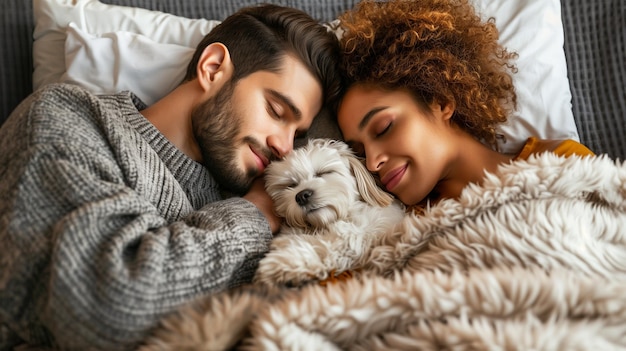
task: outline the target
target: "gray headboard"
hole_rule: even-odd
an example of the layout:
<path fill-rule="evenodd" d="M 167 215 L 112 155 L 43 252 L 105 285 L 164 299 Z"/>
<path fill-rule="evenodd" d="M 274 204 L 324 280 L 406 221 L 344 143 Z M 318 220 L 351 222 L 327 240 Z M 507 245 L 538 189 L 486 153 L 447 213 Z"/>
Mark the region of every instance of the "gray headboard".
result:
<path fill-rule="evenodd" d="M 582 142 L 598 154 L 605 153 L 614 158 L 626 159 L 626 68 L 624 55 L 626 51 L 626 0 L 561 0 L 565 37 L 565 49 L 574 115 Z M 0 47 L 2 47 L 0 69 L 0 123 L 4 122 L 10 113 L 32 90 L 32 38 L 33 24 L 31 0 L 3 0 L 0 27 Z M 255 0 L 101 0 L 111 4 L 142 7 L 192 18 L 223 19 L 243 6 L 259 3 Z M 358 0 L 269 0 L 268 2 L 301 8 L 317 19 L 324 21 L 332 20 L 340 13 L 353 6 Z"/>
<path fill-rule="evenodd" d="M 606 153 L 615 158 L 626 161 L 626 4 L 624 0 L 562 0 L 562 14 L 565 36 L 565 49 L 574 115 L 579 133 L 584 144 L 597 153 Z"/>

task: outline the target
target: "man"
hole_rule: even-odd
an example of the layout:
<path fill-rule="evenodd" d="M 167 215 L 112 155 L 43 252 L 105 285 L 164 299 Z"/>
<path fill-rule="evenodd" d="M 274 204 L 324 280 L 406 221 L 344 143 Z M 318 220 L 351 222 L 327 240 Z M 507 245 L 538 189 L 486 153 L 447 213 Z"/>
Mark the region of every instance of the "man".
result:
<path fill-rule="evenodd" d="M 164 315 L 197 296 L 248 283 L 280 222 L 272 213 L 272 203 L 259 179 L 268 163 L 292 151 L 294 136 L 305 132 L 324 103 L 332 102 L 339 88 L 336 37 L 302 11 L 268 5 L 243 9 L 222 22 L 198 46 L 182 85 L 147 109 L 130 92 L 98 97 L 78 87 L 54 84 L 36 92 L 22 103 L 0 129 L 0 325 L 0 350 L 21 343 L 70 349 L 126 349 L 135 348 Z M 222 199 L 220 193 L 224 190 L 241 196 Z"/>

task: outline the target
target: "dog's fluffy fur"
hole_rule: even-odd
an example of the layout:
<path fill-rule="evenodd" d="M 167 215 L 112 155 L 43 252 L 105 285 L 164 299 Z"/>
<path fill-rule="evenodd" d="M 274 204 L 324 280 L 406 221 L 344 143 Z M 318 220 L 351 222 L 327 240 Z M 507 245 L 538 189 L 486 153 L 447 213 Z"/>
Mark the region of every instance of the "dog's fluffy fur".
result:
<path fill-rule="evenodd" d="M 270 284 L 288 284 L 297 285 L 312 280 L 323 280 L 349 270 L 358 269 L 379 236 L 401 222 L 404 215 L 404 208 L 400 203 L 378 187 L 370 173 L 344 142 L 326 139 L 313 139 L 305 146 L 295 150 L 282 160 L 271 163 L 266 170 L 266 188 L 275 203 L 277 214 L 286 219 L 277 237 L 273 240 L 270 251 L 261 261 L 255 277 L 255 282 Z"/>

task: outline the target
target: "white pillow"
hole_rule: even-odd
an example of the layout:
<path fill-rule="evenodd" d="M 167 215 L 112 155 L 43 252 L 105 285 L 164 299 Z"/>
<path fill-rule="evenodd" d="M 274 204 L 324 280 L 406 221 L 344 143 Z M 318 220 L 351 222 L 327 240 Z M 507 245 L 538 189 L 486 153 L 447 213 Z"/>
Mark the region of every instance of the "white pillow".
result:
<path fill-rule="evenodd" d="M 564 36 L 561 15 L 560 0 L 475 0 L 475 6 L 483 19 L 494 17 L 500 33 L 500 42 L 509 49 L 517 52 L 519 56 L 516 61 L 518 72 L 513 77 L 518 99 L 518 109 L 509 119 L 507 124 L 501 126 L 500 130 L 507 140 L 506 144 L 500 144 L 502 150 L 511 153 L 518 151 L 529 136 L 535 136 L 545 139 L 573 139 L 579 142 L 579 137 L 572 111 L 571 98 L 564 48 Z"/>
<path fill-rule="evenodd" d="M 80 85 L 97 93 L 103 93 L 127 90 L 134 92 L 146 104 L 151 105 L 179 85 L 186 72 L 187 66 L 193 55 L 195 48 L 174 44 L 156 42 L 142 35 L 128 32 L 120 31 L 94 35 L 83 32 L 73 22 L 67 27 L 67 37 L 65 43 L 65 57 L 66 71 L 59 80 Z"/>
<path fill-rule="evenodd" d="M 99 92 L 112 92 L 129 89 L 150 104 L 166 94 L 183 78 L 184 70 L 175 70 L 187 65 L 189 58 L 180 46 L 192 48 L 219 22 L 199 19 L 188 19 L 150 10 L 103 4 L 96 0 L 34 0 L 35 30 L 33 88 L 56 81 L 71 81 Z M 520 55 L 516 63 L 519 69 L 513 80 L 518 94 L 518 110 L 500 130 L 508 141 L 500 146 L 504 152 L 517 152 L 529 136 L 550 139 L 579 139 L 571 107 L 571 99 L 563 45 L 563 33 L 559 0 L 475 0 L 476 7 L 483 18 L 495 17 L 502 44 Z M 166 44 L 175 44 L 173 53 L 163 48 Z M 70 22 L 76 22 L 75 26 L 67 29 Z"/>
<path fill-rule="evenodd" d="M 35 24 L 33 35 L 33 90 L 46 84 L 60 81 L 66 69 L 65 52 L 66 30 L 70 23 L 75 23 L 75 29 L 91 34 L 97 39 L 103 34 L 121 31 L 144 35 L 145 39 L 133 49 L 125 50 L 125 55 L 119 57 L 121 61 L 110 62 L 94 57 L 90 63 L 95 69 L 103 65 L 124 64 L 135 64 L 134 55 L 149 46 L 150 41 L 166 44 L 174 44 L 194 48 L 207 33 L 220 22 L 203 19 L 190 19 L 161 12 L 138 8 L 104 4 L 97 0 L 33 0 L 33 12 Z M 156 65 L 160 63 L 168 65 L 166 52 L 163 56 L 154 56 L 152 64 Z M 84 79 L 89 79 L 90 70 L 86 70 Z M 86 46 L 83 50 L 88 50 L 91 46 Z M 150 71 L 157 66 L 149 66 Z M 88 40 L 86 44 L 93 44 Z"/>

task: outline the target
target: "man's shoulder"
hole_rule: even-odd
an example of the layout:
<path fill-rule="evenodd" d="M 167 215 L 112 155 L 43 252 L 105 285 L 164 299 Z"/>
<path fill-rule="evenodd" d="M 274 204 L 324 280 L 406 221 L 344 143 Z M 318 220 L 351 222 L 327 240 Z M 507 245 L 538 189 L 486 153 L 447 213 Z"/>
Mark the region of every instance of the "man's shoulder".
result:
<path fill-rule="evenodd" d="M 125 98 L 130 98 L 129 92 L 115 94 L 103 95 L 98 95 L 85 88 L 77 85 L 65 83 L 52 83 L 44 86 L 40 89 L 33 93 L 33 105 L 42 104 L 56 106 L 61 109 L 74 110 L 82 107 L 91 108 L 92 106 L 101 104 L 105 100 Z"/>
<path fill-rule="evenodd" d="M 15 113 L 16 115 L 10 117 L 9 125 L 14 125 L 14 132 L 28 139 L 31 145 L 65 146 L 77 145 L 101 147 L 107 144 L 106 140 L 113 130 L 124 124 L 122 110 L 132 108 L 132 103 L 128 94 L 124 95 L 115 94 L 110 96 L 103 96 L 97 95 L 79 86 L 61 83 L 47 85 L 33 93 Z"/>
<path fill-rule="evenodd" d="M 63 83 L 56 83 L 44 86 L 35 93 L 29 105 L 29 113 L 32 123 L 36 124 L 40 122 L 45 125 L 54 120 L 56 124 L 68 124 L 69 128 L 80 127 L 83 122 L 100 126 L 109 123 L 105 120 L 120 114 L 122 109 L 133 109 L 133 103 L 129 92 L 106 95 L 97 95 L 87 89 L 76 85 Z"/>
<path fill-rule="evenodd" d="M 52 83 L 44 85 L 35 93 L 39 92 L 42 94 L 52 94 L 59 93 L 63 94 L 63 92 L 80 92 L 89 93 L 89 90 L 79 85 L 68 83 Z"/>
<path fill-rule="evenodd" d="M 89 94 L 89 92 L 82 88 L 67 84 L 50 84 L 41 88 L 34 92 L 20 103 L 2 126 L 2 136 L 9 139 L 29 139 L 30 143 L 35 140 L 42 134 L 44 135 L 55 130 L 65 130 L 70 129 L 77 124 L 75 116 L 80 115 L 78 112 L 80 106 L 84 105 L 80 96 Z"/>
<path fill-rule="evenodd" d="M 42 104 L 47 105 L 56 105 L 60 107 L 74 108 L 76 105 L 80 105 L 90 100 L 95 99 L 95 95 L 88 90 L 80 86 L 66 83 L 55 83 L 46 85 L 34 92 L 31 97 L 31 106 L 37 106 Z"/>

